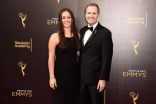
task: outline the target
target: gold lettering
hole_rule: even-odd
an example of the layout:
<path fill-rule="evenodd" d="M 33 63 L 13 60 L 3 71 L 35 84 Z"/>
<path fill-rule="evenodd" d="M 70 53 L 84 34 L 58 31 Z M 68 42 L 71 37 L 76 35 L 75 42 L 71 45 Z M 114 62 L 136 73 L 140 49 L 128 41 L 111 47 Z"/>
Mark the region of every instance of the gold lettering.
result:
<path fill-rule="evenodd" d="M 138 73 L 139 75 L 140 78 L 142 74 L 142 73 Z"/>
<path fill-rule="evenodd" d="M 24 95 L 25 97 L 25 92 L 22 93 L 21 91 L 21 96 Z"/>
<path fill-rule="evenodd" d="M 141 21 L 141 24 L 144 25 L 144 21 Z"/>
<path fill-rule="evenodd" d="M 59 23 L 57 19 L 56 22 L 57 25 Z"/>
<path fill-rule="evenodd" d="M 13 46 L 16 47 L 18 47 L 18 45 Z"/>
<path fill-rule="evenodd" d="M 127 20 L 130 20 L 129 16 L 128 18 L 127 16 Z"/>
<path fill-rule="evenodd" d="M 17 95 L 21 96 L 20 93 L 21 92 L 16 92 L 16 96 L 19 96 Z"/>
<path fill-rule="evenodd" d="M 28 48 L 29 50 L 30 46 L 31 45 L 15 45 L 14 47 L 24 48 Z"/>
<path fill-rule="evenodd" d="M 51 25 L 51 20 L 47 20 L 47 24 L 50 25 Z"/>
<path fill-rule="evenodd" d="M 126 77 L 126 72 L 123 72 L 123 76 Z"/>
<path fill-rule="evenodd" d="M 57 24 L 56 25 L 59 23 L 58 20 L 47 20 L 47 25 Z"/>
<path fill-rule="evenodd" d="M 123 72 L 123 77 L 129 77 L 127 76 L 136 77 L 141 77 L 146 78 L 147 74 L 148 73 L 139 73 L 135 72 L 137 73 L 133 72 Z"/>
<path fill-rule="evenodd" d="M 15 41 L 15 46 L 17 43 L 17 41 Z"/>
<path fill-rule="evenodd" d="M 130 24 L 130 21 L 127 21 L 128 24 Z"/>
<path fill-rule="evenodd" d="M 138 17 L 134 18 L 127 17 L 127 20 L 132 21 L 144 21 L 146 19 L 143 18 L 139 18 L 141 17 L 137 18 Z"/>
<path fill-rule="evenodd" d="M 131 75 L 132 78 L 132 71 L 129 75 L 129 72 L 127 72 L 127 76 L 130 75 Z"/>
<path fill-rule="evenodd" d="M 133 77 L 136 75 L 137 78 L 137 73 L 134 74 L 133 72 Z"/>
<path fill-rule="evenodd" d="M 32 92 L 29 92 L 29 97 L 32 97 Z"/>
<path fill-rule="evenodd" d="M 51 24 L 55 24 L 55 20 L 51 20 Z"/>
<path fill-rule="evenodd" d="M 27 95 L 30 93 L 26 93 L 26 98 L 27 96 Z"/>
<path fill-rule="evenodd" d="M 142 73 L 143 76 L 141 77 L 146 78 L 146 74 L 148 73 Z"/>
<path fill-rule="evenodd" d="M 28 97 L 32 97 L 33 92 L 12 92 L 12 96 L 21 96 Z"/>
<path fill-rule="evenodd" d="M 144 25 L 144 21 L 127 21 L 128 24 L 140 24 Z"/>
<path fill-rule="evenodd" d="M 130 24 L 140 24 L 144 25 L 145 24 L 144 21 L 145 23 L 145 18 L 135 17 L 137 18 L 127 17 L 127 23 Z"/>
<path fill-rule="evenodd" d="M 15 96 L 15 92 L 12 92 L 12 96 Z"/>

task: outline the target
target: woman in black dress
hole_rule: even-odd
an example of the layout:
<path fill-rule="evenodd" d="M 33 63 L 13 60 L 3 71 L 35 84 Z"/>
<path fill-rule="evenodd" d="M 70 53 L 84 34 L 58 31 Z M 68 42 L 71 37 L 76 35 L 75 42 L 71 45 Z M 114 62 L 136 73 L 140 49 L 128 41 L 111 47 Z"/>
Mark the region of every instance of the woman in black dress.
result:
<path fill-rule="evenodd" d="M 49 83 L 51 88 L 53 89 L 53 104 L 77 104 L 77 100 L 78 82 L 78 66 L 76 58 L 78 54 L 78 50 L 79 50 L 81 45 L 80 42 L 80 34 L 78 34 L 75 24 L 75 20 L 72 11 L 66 8 L 64 9 L 62 9 L 59 14 L 59 21 L 58 32 L 51 35 L 50 39 L 49 40 L 49 57 L 48 62 L 50 79 Z M 56 61 L 55 58 L 55 54 L 56 56 Z"/>

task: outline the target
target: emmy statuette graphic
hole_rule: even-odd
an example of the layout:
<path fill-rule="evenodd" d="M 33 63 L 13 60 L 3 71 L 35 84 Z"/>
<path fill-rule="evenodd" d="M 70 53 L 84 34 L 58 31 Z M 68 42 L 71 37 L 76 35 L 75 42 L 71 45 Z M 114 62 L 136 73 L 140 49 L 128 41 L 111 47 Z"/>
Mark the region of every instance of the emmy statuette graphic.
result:
<path fill-rule="evenodd" d="M 130 42 L 134 47 L 135 54 L 138 55 L 138 53 L 136 49 L 139 45 L 139 40 L 136 45 L 136 40 L 132 39 Z"/>
<path fill-rule="evenodd" d="M 18 15 L 20 19 L 21 17 L 23 28 L 27 28 L 24 26 L 26 26 L 24 22 L 26 19 L 26 14 L 24 15 L 23 13 L 19 13 Z"/>
<path fill-rule="evenodd" d="M 26 62 L 23 67 L 23 62 L 19 62 L 18 64 L 21 68 L 21 70 L 24 77 L 25 75 L 24 69 L 26 68 Z"/>
<path fill-rule="evenodd" d="M 58 1 L 59 4 L 60 2 L 60 0 L 56 0 Z"/>
<path fill-rule="evenodd" d="M 130 92 L 130 95 L 133 99 L 133 103 L 136 104 L 136 102 L 135 102 L 138 98 L 139 94 L 136 95 L 136 98 L 135 96 L 135 92 L 131 91 L 133 92 Z"/>

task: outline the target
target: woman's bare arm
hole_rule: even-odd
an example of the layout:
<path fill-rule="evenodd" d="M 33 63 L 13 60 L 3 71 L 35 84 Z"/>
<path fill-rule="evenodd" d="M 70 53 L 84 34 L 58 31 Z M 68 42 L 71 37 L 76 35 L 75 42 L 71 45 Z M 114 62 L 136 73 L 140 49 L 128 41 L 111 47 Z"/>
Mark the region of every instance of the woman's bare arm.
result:
<path fill-rule="evenodd" d="M 55 80 L 54 73 L 54 69 L 55 55 L 55 50 L 56 46 L 58 43 L 58 33 L 53 33 L 55 34 L 52 34 L 49 40 L 48 46 L 49 50 L 49 56 L 48 63 L 49 71 L 49 75 L 50 77 L 54 77 L 54 78 L 50 78 L 49 84 L 51 85 L 49 86 L 55 90 L 56 85 L 57 87 L 56 78 Z M 55 83 L 55 87 L 54 86 Z"/>

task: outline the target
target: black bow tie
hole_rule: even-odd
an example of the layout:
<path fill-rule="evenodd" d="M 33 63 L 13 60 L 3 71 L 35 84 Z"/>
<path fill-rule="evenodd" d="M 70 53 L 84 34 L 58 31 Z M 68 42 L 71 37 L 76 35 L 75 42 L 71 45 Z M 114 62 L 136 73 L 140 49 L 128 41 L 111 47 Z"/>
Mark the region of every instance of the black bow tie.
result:
<path fill-rule="evenodd" d="M 93 27 L 87 27 L 86 25 L 85 30 L 86 32 L 89 28 L 91 32 L 93 31 Z"/>

